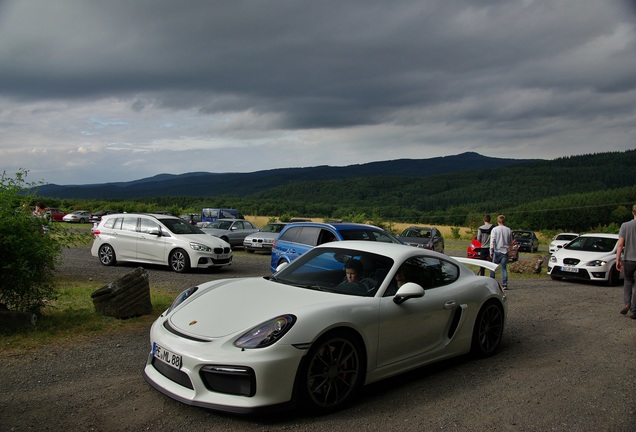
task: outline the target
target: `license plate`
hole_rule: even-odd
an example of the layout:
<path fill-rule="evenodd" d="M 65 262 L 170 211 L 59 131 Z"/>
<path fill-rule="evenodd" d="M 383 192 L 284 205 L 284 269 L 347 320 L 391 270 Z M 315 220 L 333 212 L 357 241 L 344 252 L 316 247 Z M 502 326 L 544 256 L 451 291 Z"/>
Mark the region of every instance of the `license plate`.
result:
<path fill-rule="evenodd" d="M 562 266 L 561 268 L 563 272 L 576 273 L 578 273 L 578 268 L 565 266 Z"/>
<path fill-rule="evenodd" d="M 153 347 L 152 352 L 153 356 L 159 360 L 177 369 L 180 369 L 182 365 L 182 356 L 174 353 L 166 349 L 155 343 L 153 343 Z"/>

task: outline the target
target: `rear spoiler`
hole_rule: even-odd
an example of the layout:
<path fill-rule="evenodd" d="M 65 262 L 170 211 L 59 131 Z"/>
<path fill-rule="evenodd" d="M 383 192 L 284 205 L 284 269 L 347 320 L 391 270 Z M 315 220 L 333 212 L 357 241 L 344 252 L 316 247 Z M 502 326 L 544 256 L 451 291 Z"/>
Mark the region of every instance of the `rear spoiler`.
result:
<path fill-rule="evenodd" d="M 463 264 L 467 265 L 471 265 L 481 267 L 495 272 L 499 265 L 490 261 L 470 258 L 460 257 L 452 257 L 456 260 Z"/>

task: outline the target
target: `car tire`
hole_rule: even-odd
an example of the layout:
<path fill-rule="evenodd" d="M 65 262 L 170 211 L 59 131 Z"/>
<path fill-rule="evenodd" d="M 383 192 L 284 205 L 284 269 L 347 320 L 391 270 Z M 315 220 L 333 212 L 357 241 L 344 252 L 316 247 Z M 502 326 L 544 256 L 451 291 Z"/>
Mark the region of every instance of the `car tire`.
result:
<path fill-rule="evenodd" d="M 364 372 L 366 368 L 366 361 L 363 347 L 357 338 L 348 332 L 336 331 L 325 335 L 315 342 L 301 363 L 297 380 L 300 406 L 305 410 L 313 414 L 326 414 L 343 408 L 353 400 L 364 380 Z"/>
<path fill-rule="evenodd" d="M 564 278 L 556 276 L 551 276 L 551 279 L 555 281 L 560 281 Z"/>
<path fill-rule="evenodd" d="M 499 348 L 503 336 L 504 326 L 504 314 L 502 306 L 498 303 L 494 301 L 490 301 L 485 304 L 478 313 L 474 326 L 472 340 L 471 351 L 474 356 L 481 358 L 488 357 L 496 353 Z"/>
<path fill-rule="evenodd" d="M 169 265 L 172 270 L 178 273 L 182 273 L 187 272 L 190 268 L 190 259 L 186 251 L 182 249 L 175 249 L 170 253 L 169 260 Z"/>
<path fill-rule="evenodd" d="M 620 272 L 617 270 L 615 265 L 614 264 L 610 270 L 606 284 L 608 286 L 614 286 L 618 285 L 618 282 L 620 278 Z"/>
<path fill-rule="evenodd" d="M 99 259 L 102 265 L 107 266 L 111 266 L 116 264 L 116 255 L 114 250 L 112 246 L 108 244 L 104 244 L 99 247 L 98 254 Z"/>
<path fill-rule="evenodd" d="M 86 222 L 85 220 L 86 219 L 80 218 L 78 222 L 78 223 L 82 224 Z"/>

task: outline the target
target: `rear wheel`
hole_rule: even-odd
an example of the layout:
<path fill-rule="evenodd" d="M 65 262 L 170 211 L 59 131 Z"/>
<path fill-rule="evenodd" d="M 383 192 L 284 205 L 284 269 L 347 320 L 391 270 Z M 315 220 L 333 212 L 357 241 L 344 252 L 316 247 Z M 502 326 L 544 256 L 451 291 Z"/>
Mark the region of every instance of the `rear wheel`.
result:
<path fill-rule="evenodd" d="M 169 265 L 172 270 L 176 272 L 181 273 L 188 271 L 190 268 L 190 260 L 188 254 L 184 250 L 180 249 L 176 249 L 170 253 L 169 261 Z"/>
<path fill-rule="evenodd" d="M 300 401 L 302 406 L 309 411 L 317 414 L 330 412 L 342 408 L 352 400 L 364 379 L 365 362 L 363 356 L 363 348 L 356 338 L 344 332 L 334 332 L 323 337 L 314 344 L 306 356 L 302 364 L 298 380 Z"/>
<path fill-rule="evenodd" d="M 107 244 L 103 244 L 105 245 L 100 246 L 98 252 L 98 256 L 101 263 L 105 266 L 113 266 L 116 262 L 116 255 L 114 250 L 111 245 Z"/>
<path fill-rule="evenodd" d="M 481 357 L 487 357 L 493 355 L 498 349 L 502 339 L 504 327 L 504 315 L 502 306 L 494 301 L 485 304 L 479 312 L 476 319 L 473 332 L 471 349 L 474 355 Z"/>

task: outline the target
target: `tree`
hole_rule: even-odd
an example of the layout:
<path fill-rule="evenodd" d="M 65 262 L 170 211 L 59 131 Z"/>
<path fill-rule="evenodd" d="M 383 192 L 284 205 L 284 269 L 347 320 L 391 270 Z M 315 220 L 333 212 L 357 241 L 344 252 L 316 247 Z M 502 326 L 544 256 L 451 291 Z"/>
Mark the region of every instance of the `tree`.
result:
<path fill-rule="evenodd" d="M 0 179 L 0 302 L 12 311 L 39 313 L 47 301 L 54 299 L 56 295 L 53 273 L 55 265 L 61 257 L 61 247 L 78 238 L 61 228 L 49 227 L 47 219 L 31 215 L 35 199 L 33 195 L 24 193 L 37 185 L 25 181 L 28 171 L 20 170 L 12 179 L 4 171 Z"/>

